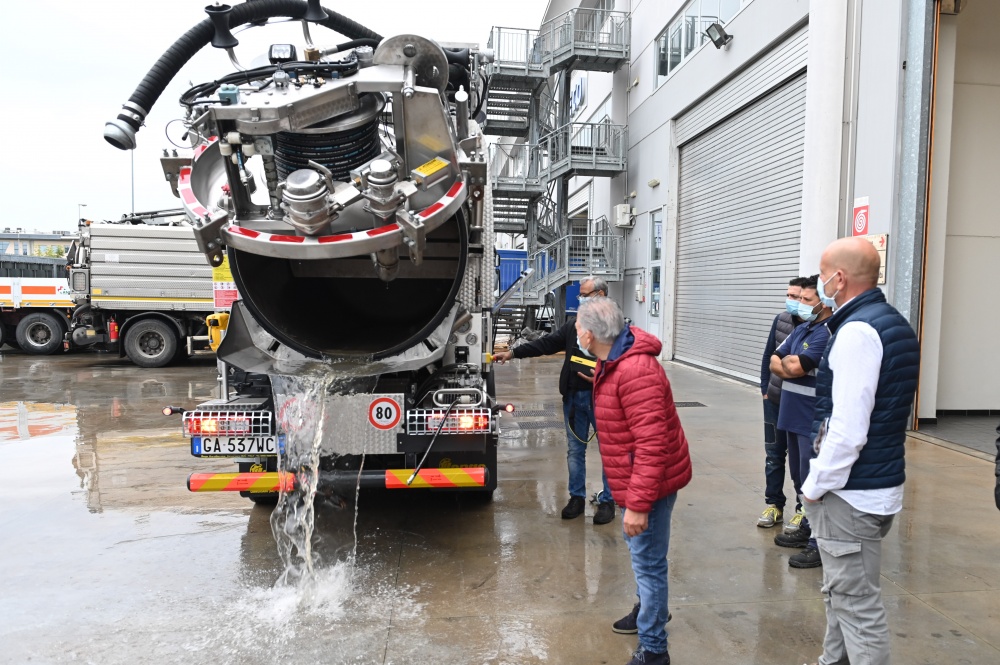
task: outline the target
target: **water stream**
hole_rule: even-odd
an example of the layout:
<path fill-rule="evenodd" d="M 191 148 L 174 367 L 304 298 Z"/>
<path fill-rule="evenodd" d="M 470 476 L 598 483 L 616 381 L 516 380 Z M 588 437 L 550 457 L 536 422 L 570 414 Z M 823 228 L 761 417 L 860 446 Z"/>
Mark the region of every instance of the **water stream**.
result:
<path fill-rule="evenodd" d="M 323 439 L 327 392 L 336 380 L 332 377 L 296 376 L 273 376 L 272 381 L 279 421 L 285 433 L 285 448 L 278 461 L 279 471 L 293 473 L 297 483 L 293 490 L 281 493 L 278 504 L 270 516 L 271 527 L 284 568 L 278 584 L 297 585 L 308 591 L 315 587 L 315 563 L 312 542 L 315 521 L 314 504 L 319 476 L 320 453 Z"/>

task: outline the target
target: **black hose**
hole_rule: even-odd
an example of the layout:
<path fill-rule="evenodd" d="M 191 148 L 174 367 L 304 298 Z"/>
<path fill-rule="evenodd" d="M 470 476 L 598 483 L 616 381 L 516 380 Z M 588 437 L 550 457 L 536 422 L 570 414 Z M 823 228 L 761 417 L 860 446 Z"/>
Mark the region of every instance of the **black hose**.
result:
<path fill-rule="evenodd" d="M 321 51 L 321 55 L 331 55 L 335 53 L 342 52 L 346 50 L 363 46 L 369 46 L 374 49 L 380 44 L 379 40 L 367 38 L 361 38 L 348 41 L 337 45 L 331 48 Z"/>
<path fill-rule="evenodd" d="M 268 65 L 249 70 L 229 74 L 217 80 L 196 85 L 185 92 L 180 99 L 181 104 L 191 106 L 200 98 L 214 93 L 222 84 L 231 83 L 250 83 L 255 80 L 269 79 L 279 69 L 298 75 L 299 72 L 314 72 L 327 75 L 336 74 L 343 76 L 356 73 L 358 66 L 358 60 L 352 57 L 340 62 L 299 62 L 285 63 L 281 65 Z"/>
<path fill-rule="evenodd" d="M 168 84 L 186 63 L 202 48 L 212 40 L 214 29 L 211 19 L 206 18 L 189 30 L 167 49 L 144 77 L 123 107 L 124 111 L 117 116 L 116 131 L 105 131 L 105 139 L 120 149 L 134 148 L 134 133 L 138 131 L 143 121 Z M 235 6 L 230 15 L 230 26 L 237 26 L 277 17 L 300 18 L 306 14 L 307 4 L 301 0 L 258 0 Z M 382 36 L 331 10 L 323 8 L 328 17 L 319 24 L 353 39 L 372 39 L 381 42 Z M 132 129 L 132 139 L 122 138 L 123 124 Z"/>

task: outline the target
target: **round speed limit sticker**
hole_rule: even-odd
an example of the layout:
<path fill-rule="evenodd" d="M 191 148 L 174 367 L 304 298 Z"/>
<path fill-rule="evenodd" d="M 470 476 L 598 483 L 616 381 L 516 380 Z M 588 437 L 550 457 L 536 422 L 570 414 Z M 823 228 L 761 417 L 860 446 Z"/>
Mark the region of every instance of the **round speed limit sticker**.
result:
<path fill-rule="evenodd" d="M 402 412 L 400 406 L 396 400 L 388 397 L 381 397 L 372 401 L 369 407 L 368 414 L 368 419 L 371 425 L 376 428 L 382 430 L 390 430 L 396 427 L 400 421 Z"/>

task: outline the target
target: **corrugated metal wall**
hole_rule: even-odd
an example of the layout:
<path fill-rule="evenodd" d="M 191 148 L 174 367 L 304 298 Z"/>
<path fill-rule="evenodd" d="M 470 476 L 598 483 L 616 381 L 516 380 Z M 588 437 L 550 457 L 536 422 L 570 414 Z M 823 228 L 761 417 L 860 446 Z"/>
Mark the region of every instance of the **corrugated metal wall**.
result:
<path fill-rule="evenodd" d="M 677 118 L 675 125 L 675 137 L 677 145 L 682 145 L 706 129 L 714 125 L 783 82 L 805 70 L 808 56 L 808 27 L 803 27 L 776 47 L 758 59 L 700 101 L 696 106 Z"/>
<path fill-rule="evenodd" d="M 798 271 L 803 162 L 806 75 L 802 74 L 680 147 L 677 260 L 675 358 L 751 380 L 759 378 L 761 356 L 772 319 L 784 307 L 783 288 Z"/>

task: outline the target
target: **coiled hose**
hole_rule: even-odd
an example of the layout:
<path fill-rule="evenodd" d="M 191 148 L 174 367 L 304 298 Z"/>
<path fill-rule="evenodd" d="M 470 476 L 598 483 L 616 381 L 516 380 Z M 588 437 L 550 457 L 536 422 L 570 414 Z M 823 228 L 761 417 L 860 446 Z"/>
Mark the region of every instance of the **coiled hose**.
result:
<path fill-rule="evenodd" d="M 197 52 L 212 40 L 215 31 L 212 19 L 206 18 L 182 35 L 158 60 L 144 77 L 123 107 L 116 120 L 106 123 L 104 137 L 110 144 L 122 150 L 133 149 L 135 145 L 135 134 L 159 97 L 176 74 Z M 230 27 L 263 21 L 276 17 L 302 18 L 306 14 L 307 4 L 304 0 L 257 0 L 234 6 L 229 17 Z M 328 17 L 318 23 L 351 39 L 372 39 L 381 42 L 382 36 L 355 22 L 324 7 Z"/>

